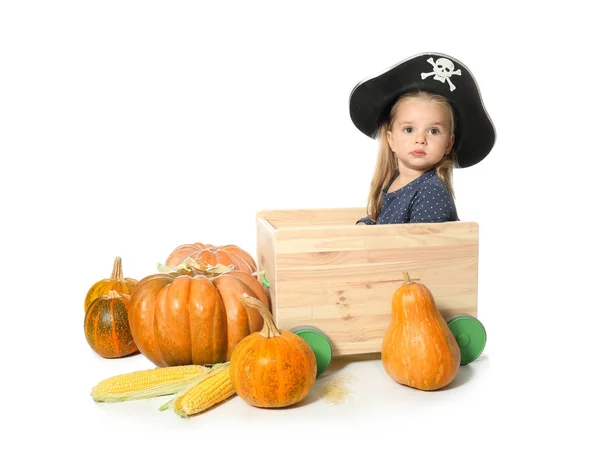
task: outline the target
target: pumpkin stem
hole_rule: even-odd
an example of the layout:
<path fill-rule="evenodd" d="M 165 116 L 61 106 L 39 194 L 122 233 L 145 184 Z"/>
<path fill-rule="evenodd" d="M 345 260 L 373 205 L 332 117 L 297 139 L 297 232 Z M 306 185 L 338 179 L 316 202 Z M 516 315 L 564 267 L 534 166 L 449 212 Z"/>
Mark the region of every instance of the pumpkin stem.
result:
<path fill-rule="evenodd" d="M 209 265 L 206 265 L 206 267 L 203 271 L 206 273 L 216 274 L 220 275 L 228 272 L 234 269 L 234 265 L 224 265 L 220 263 L 217 263 L 217 264 L 213 266 Z"/>
<path fill-rule="evenodd" d="M 116 257 L 114 261 L 113 269 L 111 274 L 110 279 L 114 281 L 124 281 L 122 267 L 122 261 L 120 257 Z"/>
<path fill-rule="evenodd" d="M 274 323 L 272 315 L 269 311 L 267 307 L 258 299 L 250 296 L 246 293 L 243 293 L 240 299 L 245 305 L 258 310 L 262 317 L 263 317 L 264 325 L 260 333 L 263 337 L 268 338 L 279 337 L 281 334 Z"/>
<path fill-rule="evenodd" d="M 190 257 L 186 257 L 183 262 L 176 266 L 170 266 L 157 263 L 157 268 L 159 272 L 163 272 L 165 273 L 181 271 L 187 272 L 194 271 L 202 271 L 203 269 L 201 265 L 197 263 L 194 259 Z"/>
<path fill-rule="evenodd" d="M 402 272 L 404 276 L 405 285 L 408 285 L 421 280 L 418 278 L 410 278 L 408 271 L 402 271 Z"/>
<path fill-rule="evenodd" d="M 108 299 L 116 299 L 120 297 L 120 295 L 117 291 L 113 290 L 110 290 L 107 294 Z"/>
<path fill-rule="evenodd" d="M 182 263 L 176 266 L 168 266 L 157 263 L 157 269 L 161 272 L 165 273 L 182 271 L 185 272 L 199 272 L 209 274 L 215 274 L 220 275 L 232 270 L 235 266 L 231 265 L 226 266 L 219 263 L 213 266 L 208 264 L 203 261 L 199 263 L 191 257 L 186 257 Z"/>

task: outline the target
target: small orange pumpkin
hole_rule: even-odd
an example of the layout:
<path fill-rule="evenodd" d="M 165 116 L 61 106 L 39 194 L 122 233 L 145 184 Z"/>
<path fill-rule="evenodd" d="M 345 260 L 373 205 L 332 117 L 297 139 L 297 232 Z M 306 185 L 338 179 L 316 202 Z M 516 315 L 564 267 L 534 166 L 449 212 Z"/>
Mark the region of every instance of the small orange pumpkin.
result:
<path fill-rule="evenodd" d="M 307 396 L 316 380 L 317 367 L 315 355 L 309 345 L 299 336 L 291 332 L 277 329 L 270 312 L 263 303 L 247 295 L 241 297 L 245 305 L 258 310 L 263 317 L 264 325 L 262 331 L 247 336 L 236 346 L 230 360 L 230 371 L 232 382 L 237 394 L 250 405 L 263 408 L 271 408 L 286 407 L 299 402 Z"/>
<path fill-rule="evenodd" d="M 226 266 L 233 266 L 234 269 L 250 273 L 254 273 L 257 269 L 256 263 L 250 254 L 235 245 L 216 246 L 197 242 L 198 243 L 180 245 L 172 251 L 165 262 L 165 266 L 170 267 L 175 267 L 184 262 L 185 258 L 189 257 L 195 260 L 196 262 L 205 266 L 215 266 L 219 264 Z"/>
<path fill-rule="evenodd" d="M 96 282 L 87 292 L 84 303 L 84 310 L 86 310 L 92 301 L 103 295 L 107 295 L 110 290 L 114 290 L 121 294 L 131 295 L 131 293 L 137 284 L 137 280 L 130 278 L 123 278 L 122 261 L 120 257 L 115 257 L 112 273 L 110 277 Z"/>
<path fill-rule="evenodd" d="M 118 358 L 133 354 L 138 350 L 131 333 L 128 318 L 128 309 L 131 298 L 127 295 L 121 294 L 111 289 L 107 295 L 96 298 L 90 305 L 85 313 L 84 329 L 87 342 L 94 351 L 104 358 Z"/>
<path fill-rule="evenodd" d="M 422 390 L 436 390 L 449 384 L 457 375 L 460 365 L 460 350 L 455 338 L 437 308 L 430 290 L 423 284 L 410 279 L 408 272 L 404 272 L 405 283 L 395 291 L 392 301 L 392 319 L 382 342 L 382 363 L 387 374 L 398 383 Z"/>

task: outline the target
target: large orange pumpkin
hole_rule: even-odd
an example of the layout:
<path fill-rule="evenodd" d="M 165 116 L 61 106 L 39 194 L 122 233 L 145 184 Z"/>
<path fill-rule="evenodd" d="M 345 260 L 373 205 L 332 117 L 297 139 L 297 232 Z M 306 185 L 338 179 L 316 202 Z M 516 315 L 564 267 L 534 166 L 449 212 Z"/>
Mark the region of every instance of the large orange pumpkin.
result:
<path fill-rule="evenodd" d="M 111 289 L 107 295 L 96 298 L 88 307 L 85 315 L 84 326 L 85 335 L 88 343 L 93 350 L 104 358 L 117 358 L 136 353 L 138 349 L 132 337 L 128 320 L 128 309 L 130 301 L 130 296 L 121 294 Z"/>
<path fill-rule="evenodd" d="M 407 272 L 404 272 L 405 282 L 395 292 L 392 301 L 392 319 L 383 340 L 381 357 L 384 368 L 388 375 L 400 384 L 423 390 L 436 390 L 449 384 L 457 375 L 460 365 L 460 350 L 454 336 L 438 310 L 431 292 L 424 284 L 411 280 Z"/>
<path fill-rule="evenodd" d="M 205 365 L 228 361 L 237 343 L 246 336 L 261 329 L 264 321 L 258 311 L 246 308 L 239 298 L 244 292 L 257 298 L 268 306 L 268 299 L 262 286 L 253 275 L 236 269 L 217 274 L 201 273 L 183 269 L 174 272 L 150 275 L 140 281 L 132 294 L 129 315 L 130 328 L 134 339 L 141 353 L 159 367 L 194 364 Z"/>
<path fill-rule="evenodd" d="M 315 382 L 317 370 L 316 357 L 310 346 L 300 337 L 292 332 L 279 330 L 276 326 L 268 309 L 257 299 L 244 295 L 241 300 L 250 308 L 259 310 L 263 316 L 264 326 L 260 333 L 254 333 L 244 338 L 236 347 L 231 357 L 230 372 L 232 382 L 237 394 L 250 405 L 263 408 L 277 408 L 290 406 L 303 400 L 309 393 Z"/>
<path fill-rule="evenodd" d="M 197 242 L 198 243 L 180 245 L 171 252 L 166 261 L 164 266 L 174 267 L 179 265 L 184 262 L 185 258 L 189 257 L 195 260 L 198 264 L 213 266 L 220 264 L 227 266 L 231 266 L 235 269 L 251 273 L 255 272 L 257 269 L 256 263 L 250 254 L 235 245 L 216 246 Z"/>

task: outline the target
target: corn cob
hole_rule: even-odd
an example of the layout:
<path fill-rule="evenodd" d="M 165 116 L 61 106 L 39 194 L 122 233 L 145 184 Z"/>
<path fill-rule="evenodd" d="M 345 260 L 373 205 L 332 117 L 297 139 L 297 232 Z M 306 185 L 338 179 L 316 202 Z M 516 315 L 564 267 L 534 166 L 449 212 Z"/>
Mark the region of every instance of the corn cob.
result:
<path fill-rule="evenodd" d="M 210 368 L 200 365 L 185 365 L 181 366 L 164 367 L 132 372 L 111 377 L 102 381 L 92 389 L 91 395 L 96 402 L 118 402 L 174 394 L 190 386 L 199 378 L 209 372 Z"/>
<path fill-rule="evenodd" d="M 215 366 L 210 372 L 204 375 L 191 387 L 179 393 L 175 398 L 168 402 L 159 409 L 162 410 L 171 407 L 179 416 L 186 417 L 199 413 L 230 397 L 236 393 L 230 375 L 229 366 L 229 362 Z"/>

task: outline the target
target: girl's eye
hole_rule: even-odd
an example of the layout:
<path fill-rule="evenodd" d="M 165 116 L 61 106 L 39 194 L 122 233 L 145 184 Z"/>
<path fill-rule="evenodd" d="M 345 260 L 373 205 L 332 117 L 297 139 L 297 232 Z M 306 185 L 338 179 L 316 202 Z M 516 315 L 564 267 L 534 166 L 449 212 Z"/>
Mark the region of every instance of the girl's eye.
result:
<path fill-rule="evenodd" d="M 436 135 L 440 133 L 439 129 L 435 128 L 430 129 L 430 131 L 431 135 Z"/>
<path fill-rule="evenodd" d="M 407 133 L 411 133 L 413 132 L 413 128 L 411 127 L 405 127 L 403 130 L 403 132 Z"/>

